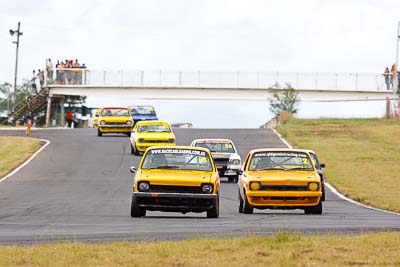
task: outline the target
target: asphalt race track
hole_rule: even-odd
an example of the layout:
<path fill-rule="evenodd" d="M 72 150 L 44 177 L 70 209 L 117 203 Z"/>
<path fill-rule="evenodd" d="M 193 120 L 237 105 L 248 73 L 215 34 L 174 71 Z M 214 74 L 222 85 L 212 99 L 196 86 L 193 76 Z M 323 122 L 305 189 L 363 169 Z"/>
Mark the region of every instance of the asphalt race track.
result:
<path fill-rule="evenodd" d="M 328 191 L 323 215 L 304 215 L 303 210 L 286 211 L 264 210 L 255 210 L 255 215 L 238 214 L 237 185 L 228 182 L 222 177 L 220 217 L 216 219 L 207 219 L 205 213 L 190 213 L 184 214 L 174 213 L 148 212 L 146 218 L 130 218 L 130 206 L 132 187 L 132 176 L 129 172 L 129 166 L 137 166 L 140 158 L 130 154 L 129 138 L 121 135 L 106 135 L 98 138 L 94 129 L 51 129 L 34 131 L 31 136 L 50 140 L 51 144 L 47 147 L 31 162 L 17 173 L 0 184 L 0 243 L 20 243 L 49 242 L 57 240 L 77 240 L 87 242 L 103 242 L 129 240 L 181 239 L 190 236 L 232 236 L 250 234 L 258 234 L 267 235 L 282 231 L 306 233 L 359 233 L 369 231 L 392 230 L 400 231 L 400 216 L 368 209 L 345 201 Z M 258 147 L 286 147 L 271 130 L 259 129 L 212 130 L 202 129 L 176 129 L 176 133 L 178 145 L 188 145 L 194 138 L 209 137 L 221 137 L 233 139 L 243 159 L 250 149 Z M 0 130 L 0 135 L 23 135 L 24 131 Z"/>

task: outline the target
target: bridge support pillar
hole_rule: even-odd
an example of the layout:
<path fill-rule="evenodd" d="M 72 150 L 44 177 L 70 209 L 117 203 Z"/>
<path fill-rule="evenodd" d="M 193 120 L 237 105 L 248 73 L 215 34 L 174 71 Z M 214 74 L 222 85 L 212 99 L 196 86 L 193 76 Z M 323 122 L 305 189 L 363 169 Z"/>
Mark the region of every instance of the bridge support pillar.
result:
<path fill-rule="evenodd" d="M 46 119 L 45 127 L 48 128 L 50 124 L 51 112 L 51 107 L 52 97 L 49 96 L 47 99 L 47 104 Z"/>
<path fill-rule="evenodd" d="M 64 105 L 64 98 L 63 96 L 60 100 L 61 115 L 60 122 L 61 125 L 59 126 L 64 127 L 66 122 L 65 121 Z"/>

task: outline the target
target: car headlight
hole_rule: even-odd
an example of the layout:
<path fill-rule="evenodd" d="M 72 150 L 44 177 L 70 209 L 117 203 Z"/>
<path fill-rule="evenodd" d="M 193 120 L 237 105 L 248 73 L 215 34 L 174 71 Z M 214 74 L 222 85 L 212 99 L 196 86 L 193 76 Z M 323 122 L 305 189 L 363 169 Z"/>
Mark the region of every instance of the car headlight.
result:
<path fill-rule="evenodd" d="M 150 187 L 149 182 L 145 181 L 141 181 L 143 182 L 139 182 L 138 186 L 138 190 L 141 192 L 145 192 L 149 191 Z"/>
<path fill-rule="evenodd" d="M 308 189 L 311 191 L 317 191 L 319 188 L 319 184 L 316 182 L 309 182 L 308 185 Z"/>
<path fill-rule="evenodd" d="M 106 123 L 103 119 L 101 122 L 100 120 L 100 125 L 105 125 Z"/>
<path fill-rule="evenodd" d="M 212 193 L 213 189 L 213 185 L 211 184 L 203 184 L 201 187 L 202 192 L 205 193 Z"/>
<path fill-rule="evenodd" d="M 230 161 L 231 164 L 236 165 L 240 165 L 240 163 L 241 163 L 239 159 L 234 159 Z"/>
<path fill-rule="evenodd" d="M 144 139 L 143 138 L 139 138 L 138 141 L 140 143 L 144 143 Z"/>
<path fill-rule="evenodd" d="M 126 123 L 127 125 L 131 125 L 132 123 L 132 121 L 127 121 Z"/>
<path fill-rule="evenodd" d="M 171 143 L 175 143 L 175 139 L 169 139 L 168 142 Z"/>
<path fill-rule="evenodd" d="M 261 188 L 261 184 L 258 182 L 250 182 L 250 189 L 256 191 L 254 190 L 259 190 Z"/>

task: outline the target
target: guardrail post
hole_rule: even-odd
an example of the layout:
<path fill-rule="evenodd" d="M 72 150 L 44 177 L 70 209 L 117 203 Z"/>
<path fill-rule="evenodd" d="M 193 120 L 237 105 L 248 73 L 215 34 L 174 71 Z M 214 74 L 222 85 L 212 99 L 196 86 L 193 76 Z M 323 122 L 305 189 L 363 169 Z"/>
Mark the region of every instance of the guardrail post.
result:
<path fill-rule="evenodd" d="M 277 72 L 276 75 L 276 83 L 279 84 L 279 72 Z"/>
<path fill-rule="evenodd" d="M 182 71 L 179 71 L 179 86 L 182 86 Z"/>
<path fill-rule="evenodd" d="M 236 88 L 239 88 L 239 81 L 240 73 L 238 70 L 236 73 Z"/>
<path fill-rule="evenodd" d="M 104 69 L 103 74 L 103 85 L 106 85 L 106 72 Z"/>
<path fill-rule="evenodd" d="M 141 77 L 140 80 L 141 78 L 140 84 L 142 88 L 144 85 L 144 71 L 141 71 Z"/>
<path fill-rule="evenodd" d="M 315 75 L 315 89 L 318 89 L 318 72 L 316 72 Z"/>
<path fill-rule="evenodd" d="M 159 86 L 163 85 L 162 84 L 162 70 L 160 70 L 159 73 Z"/>
<path fill-rule="evenodd" d="M 121 86 L 125 85 L 124 84 L 123 79 L 124 81 L 123 77 L 124 79 L 123 74 L 123 70 L 120 70 L 121 82 Z"/>
<path fill-rule="evenodd" d="M 258 71 L 256 75 L 257 75 L 257 88 L 260 88 L 260 74 Z"/>

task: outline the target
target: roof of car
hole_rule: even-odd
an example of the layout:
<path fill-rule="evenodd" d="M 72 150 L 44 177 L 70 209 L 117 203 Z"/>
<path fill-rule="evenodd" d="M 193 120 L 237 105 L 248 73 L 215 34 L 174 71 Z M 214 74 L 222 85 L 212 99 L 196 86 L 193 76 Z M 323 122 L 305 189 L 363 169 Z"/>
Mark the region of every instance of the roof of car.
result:
<path fill-rule="evenodd" d="M 227 143 L 233 143 L 230 139 L 214 138 L 204 138 L 200 139 L 196 139 L 191 142 L 201 143 L 204 142 L 210 143 L 214 142 L 212 143 L 218 143 L 222 142 Z"/>
<path fill-rule="evenodd" d="M 249 153 L 264 152 L 283 152 L 299 152 L 310 153 L 311 150 L 302 149 L 292 148 L 257 148 L 259 149 L 254 149 L 249 152 Z"/>
<path fill-rule="evenodd" d="M 126 107 L 105 107 L 101 108 L 101 110 L 108 109 L 129 109 Z"/>
<path fill-rule="evenodd" d="M 210 153 L 209 149 L 201 147 L 185 146 L 152 146 L 154 147 L 149 147 L 148 150 L 153 149 L 180 149 L 184 150 L 183 149 L 204 151 L 208 153 Z"/>
<path fill-rule="evenodd" d="M 169 123 L 165 121 L 153 120 L 150 120 L 146 121 L 139 121 L 135 124 L 140 126 L 143 125 L 155 125 L 166 124 L 170 125 Z"/>

